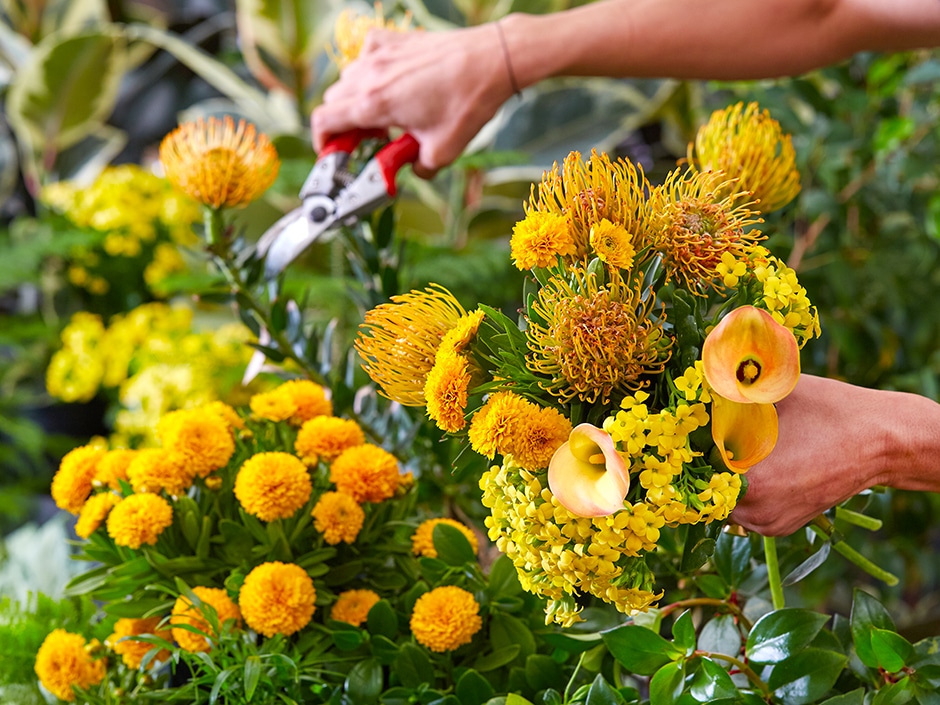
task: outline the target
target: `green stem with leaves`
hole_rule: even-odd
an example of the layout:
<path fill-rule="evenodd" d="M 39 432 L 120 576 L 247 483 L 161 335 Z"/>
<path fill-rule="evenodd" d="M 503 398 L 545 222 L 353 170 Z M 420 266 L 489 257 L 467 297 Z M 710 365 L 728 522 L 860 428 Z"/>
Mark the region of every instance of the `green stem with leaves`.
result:
<path fill-rule="evenodd" d="M 747 677 L 749 682 L 761 691 L 762 697 L 767 699 L 771 696 L 772 692 L 769 686 L 744 662 L 732 656 L 716 652 L 699 651 L 697 650 L 694 655 L 703 656 L 712 659 L 719 659 L 731 664 L 741 673 Z"/>
<path fill-rule="evenodd" d="M 870 575 L 890 586 L 897 585 L 899 581 L 898 577 L 877 565 L 859 553 L 846 542 L 828 519 L 824 515 L 819 515 L 808 525 L 817 535 L 831 543 L 832 548 Z"/>

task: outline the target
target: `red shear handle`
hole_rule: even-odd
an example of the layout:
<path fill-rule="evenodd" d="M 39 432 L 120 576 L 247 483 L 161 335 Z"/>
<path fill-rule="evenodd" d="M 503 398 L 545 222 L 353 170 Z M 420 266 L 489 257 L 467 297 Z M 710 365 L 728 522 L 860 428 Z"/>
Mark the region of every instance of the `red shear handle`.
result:
<path fill-rule="evenodd" d="M 375 160 L 381 169 L 389 196 L 393 197 L 397 194 L 396 178 L 397 172 L 406 164 L 414 163 L 418 158 L 420 144 L 410 133 L 406 133 L 382 148 L 375 156 Z"/>
<path fill-rule="evenodd" d="M 388 134 L 386 130 L 377 128 L 356 128 L 345 132 L 331 136 L 319 153 L 317 158 L 321 158 L 335 152 L 350 153 L 364 140 L 373 138 L 378 139 L 387 138 Z"/>

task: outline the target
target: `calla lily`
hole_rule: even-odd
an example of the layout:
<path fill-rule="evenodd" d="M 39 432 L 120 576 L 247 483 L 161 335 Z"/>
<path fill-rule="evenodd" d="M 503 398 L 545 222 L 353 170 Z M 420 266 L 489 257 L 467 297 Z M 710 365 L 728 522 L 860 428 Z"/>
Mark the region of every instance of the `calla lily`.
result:
<path fill-rule="evenodd" d="M 738 403 L 713 394 L 711 414 L 712 418 L 712 437 L 724 463 L 729 469 L 742 472 L 766 458 L 774 448 L 778 435 L 778 420 L 775 407 L 771 404 Z"/>
<path fill-rule="evenodd" d="M 623 503 L 630 486 L 629 470 L 623 457 L 617 452 L 613 440 L 607 432 L 590 424 L 584 423 L 572 429 L 568 440 L 557 449 L 550 462 L 548 472 L 549 489 L 564 507 L 574 514 L 586 517 L 607 516 L 623 508 Z"/>
<path fill-rule="evenodd" d="M 717 394 L 731 401 L 743 403 L 771 404 L 787 396 L 796 385 L 800 372 L 799 348 L 796 339 L 790 330 L 775 321 L 767 312 L 752 306 L 743 306 L 732 311 L 708 334 L 703 345 L 702 358 L 705 376 L 709 384 Z"/>

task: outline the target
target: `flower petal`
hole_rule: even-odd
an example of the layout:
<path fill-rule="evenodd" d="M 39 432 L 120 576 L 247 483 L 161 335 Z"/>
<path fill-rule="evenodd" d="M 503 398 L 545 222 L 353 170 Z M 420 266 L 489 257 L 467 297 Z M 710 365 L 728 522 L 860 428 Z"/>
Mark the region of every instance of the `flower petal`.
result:
<path fill-rule="evenodd" d="M 585 517 L 606 516 L 620 510 L 630 486 L 629 470 L 624 460 L 617 451 L 609 434 L 601 429 L 585 423 L 574 428 L 567 441 L 555 452 L 550 462 L 548 472 L 548 483 L 551 491 L 565 508 L 574 514 Z"/>
<path fill-rule="evenodd" d="M 771 404 L 738 403 L 713 394 L 711 415 L 712 419 L 712 437 L 724 463 L 729 469 L 739 472 L 743 472 L 767 457 L 775 446 L 778 435 L 778 422 L 775 407 Z"/>
<path fill-rule="evenodd" d="M 791 330 L 778 323 L 766 312 L 753 306 L 742 306 L 729 313 L 706 337 L 702 351 L 702 360 L 708 384 L 720 395 L 734 402 L 766 404 L 773 403 L 787 396 L 796 384 L 800 373 L 799 346 Z"/>

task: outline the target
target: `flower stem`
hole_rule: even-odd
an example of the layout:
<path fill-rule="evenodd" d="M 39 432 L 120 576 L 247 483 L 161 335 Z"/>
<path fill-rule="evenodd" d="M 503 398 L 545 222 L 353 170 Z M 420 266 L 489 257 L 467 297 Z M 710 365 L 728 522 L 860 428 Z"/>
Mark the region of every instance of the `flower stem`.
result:
<path fill-rule="evenodd" d="M 845 542 L 835 529 L 831 522 L 824 515 L 819 515 L 809 525 L 814 532 L 824 539 L 829 541 L 834 549 L 867 573 L 890 586 L 898 585 L 899 580 L 896 576 L 877 565 L 859 553 Z"/>
<path fill-rule="evenodd" d="M 716 652 L 699 651 L 697 650 L 694 655 L 703 656 L 713 659 L 718 659 L 723 660 L 731 664 L 747 677 L 750 682 L 761 691 L 763 697 L 766 698 L 771 695 L 771 691 L 768 685 L 744 662 L 734 657 L 724 654 Z"/>
<path fill-rule="evenodd" d="M 785 607 L 785 603 L 777 553 L 775 538 L 764 536 L 763 543 L 766 563 L 768 571 L 768 578 L 773 607 L 776 611 Z"/>
<path fill-rule="evenodd" d="M 748 630 L 751 628 L 752 624 L 746 617 L 740 607 L 732 602 L 725 600 L 714 598 L 693 598 L 675 602 L 660 608 L 661 615 L 665 616 L 677 610 L 681 610 L 692 607 L 703 606 L 713 606 L 723 608 L 736 617 L 743 627 Z"/>
<path fill-rule="evenodd" d="M 224 225 L 222 217 L 222 210 L 218 208 L 205 207 L 203 210 L 205 234 L 206 239 L 210 249 L 215 251 L 222 240 Z"/>

